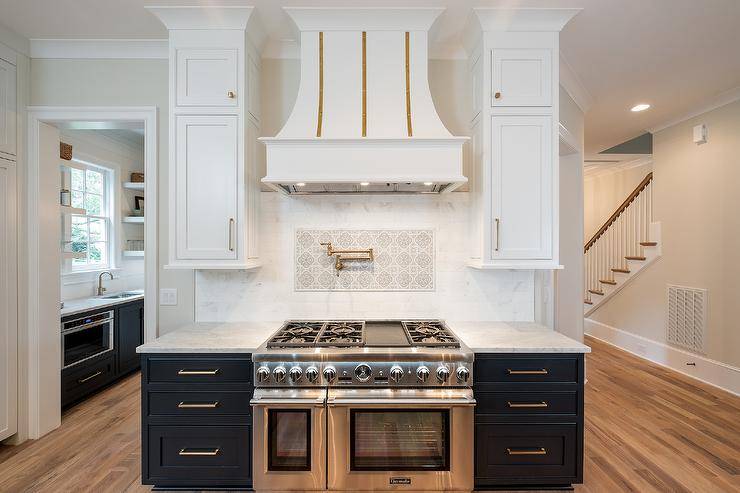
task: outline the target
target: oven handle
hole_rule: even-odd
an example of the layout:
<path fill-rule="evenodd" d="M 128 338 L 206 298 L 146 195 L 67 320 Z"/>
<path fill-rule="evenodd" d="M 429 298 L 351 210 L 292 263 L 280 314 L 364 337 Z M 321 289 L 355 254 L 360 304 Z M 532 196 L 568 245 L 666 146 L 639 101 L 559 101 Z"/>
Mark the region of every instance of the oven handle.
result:
<path fill-rule="evenodd" d="M 477 403 L 475 399 L 461 398 L 416 398 L 380 399 L 354 399 L 330 398 L 326 401 L 329 407 L 344 407 L 357 405 L 370 406 L 406 405 L 421 406 L 435 405 L 438 406 L 453 406 L 458 407 L 465 406 L 474 407 Z"/>
<path fill-rule="evenodd" d="M 254 407 L 261 406 L 303 406 L 312 405 L 318 407 L 324 407 L 324 400 L 294 398 L 292 399 L 283 399 L 277 398 L 275 399 L 252 399 L 249 404 Z"/>
<path fill-rule="evenodd" d="M 112 323 L 114 321 L 114 317 L 108 318 L 96 321 L 86 324 L 66 329 L 62 327 L 61 334 L 65 335 L 70 334 L 91 328 L 104 325 L 108 323 Z"/>

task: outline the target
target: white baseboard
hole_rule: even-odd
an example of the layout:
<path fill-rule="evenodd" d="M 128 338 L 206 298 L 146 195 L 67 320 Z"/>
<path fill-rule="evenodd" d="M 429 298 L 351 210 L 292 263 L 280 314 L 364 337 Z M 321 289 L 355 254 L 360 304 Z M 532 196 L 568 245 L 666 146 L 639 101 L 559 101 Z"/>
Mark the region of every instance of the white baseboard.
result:
<path fill-rule="evenodd" d="M 736 367 L 679 349 L 590 319 L 584 319 L 584 333 L 588 335 L 640 357 L 736 395 L 740 395 L 740 368 Z M 688 366 L 687 363 L 695 363 L 695 366 Z"/>

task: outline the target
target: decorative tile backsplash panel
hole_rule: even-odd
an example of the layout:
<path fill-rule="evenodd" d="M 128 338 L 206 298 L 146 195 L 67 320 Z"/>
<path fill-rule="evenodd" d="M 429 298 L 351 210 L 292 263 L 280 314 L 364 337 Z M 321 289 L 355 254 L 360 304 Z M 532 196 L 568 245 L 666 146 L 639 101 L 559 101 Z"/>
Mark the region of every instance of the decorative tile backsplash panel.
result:
<path fill-rule="evenodd" d="M 339 229 L 321 230 L 297 229 L 295 240 L 295 291 L 435 291 L 435 246 L 433 230 L 353 230 Z M 374 261 L 347 262 L 341 272 L 334 268 L 334 258 L 327 255 L 326 247 L 321 242 L 331 242 L 335 249 L 362 249 L 373 248 Z"/>

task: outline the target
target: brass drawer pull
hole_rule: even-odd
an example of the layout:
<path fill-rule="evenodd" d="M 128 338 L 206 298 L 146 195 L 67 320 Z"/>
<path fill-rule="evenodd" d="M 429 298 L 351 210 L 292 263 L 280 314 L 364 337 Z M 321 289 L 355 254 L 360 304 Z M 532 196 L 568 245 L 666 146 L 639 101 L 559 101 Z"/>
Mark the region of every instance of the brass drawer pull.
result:
<path fill-rule="evenodd" d="M 548 370 L 543 368 L 544 369 L 536 370 L 517 370 L 507 369 L 507 373 L 510 375 L 546 375 L 549 373 Z"/>
<path fill-rule="evenodd" d="M 190 408 L 205 409 L 212 409 L 218 407 L 219 401 L 199 403 L 189 403 L 183 401 L 178 404 L 178 408 L 186 409 Z"/>
<path fill-rule="evenodd" d="M 87 377 L 80 379 L 77 380 L 78 383 L 84 383 L 102 374 L 102 371 L 99 371 Z"/>
<path fill-rule="evenodd" d="M 219 448 L 205 449 L 192 449 L 184 448 L 179 451 L 178 455 L 183 456 L 215 456 L 219 454 L 220 450 Z"/>
<path fill-rule="evenodd" d="M 214 375 L 218 374 L 219 370 L 220 369 L 206 370 L 192 370 L 182 369 L 178 371 L 178 375 L 184 375 L 182 376 L 193 375 Z"/>
<path fill-rule="evenodd" d="M 507 400 L 507 404 L 509 408 L 548 408 L 548 403 L 544 401 L 532 403 L 513 403 Z"/>
<path fill-rule="evenodd" d="M 529 449 L 515 449 L 507 448 L 506 451 L 508 455 L 546 455 L 547 453 L 546 449 L 543 447 L 539 448 Z"/>

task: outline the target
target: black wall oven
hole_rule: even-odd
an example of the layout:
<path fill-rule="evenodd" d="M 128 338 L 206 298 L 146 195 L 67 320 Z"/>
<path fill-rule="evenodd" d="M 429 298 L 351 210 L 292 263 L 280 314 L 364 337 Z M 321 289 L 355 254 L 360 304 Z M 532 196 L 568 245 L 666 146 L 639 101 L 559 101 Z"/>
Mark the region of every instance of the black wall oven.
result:
<path fill-rule="evenodd" d="M 111 310 L 63 322 L 61 329 L 62 361 L 62 368 L 65 369 L 92 358 L 114 350 L 114 311 Z"/>

